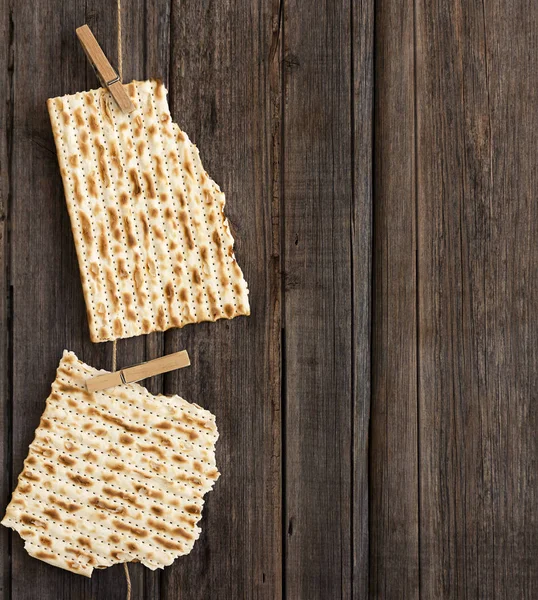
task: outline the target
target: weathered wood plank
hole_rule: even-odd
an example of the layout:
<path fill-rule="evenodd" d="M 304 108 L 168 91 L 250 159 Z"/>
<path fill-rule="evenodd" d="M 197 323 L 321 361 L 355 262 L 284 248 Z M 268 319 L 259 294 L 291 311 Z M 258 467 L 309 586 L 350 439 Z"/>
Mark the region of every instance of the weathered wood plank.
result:
<path fill-rule="evenodd" d="M 109 57 L 117 64 L 117 13 L 115 3 L 95 2 L 81 5 L 49 2 L 35 7 L 29 3 L 18 3 L 15 12 L 16 104 L 13 152 L 14 175 L 18 186 L 14 195 L 12 268 L 14 293 L 14 411 L 14 474 L 19 472 L 63 348 L 73 349 L 84 360 L 99 367 L 112 368 L 112 344 L 90 344 L 76 260 L 45 103 L 47 97 L 96 87 L 98 83 L 74 35 L 75 27 L 87 21 Z M 13 597 L 34 597 L 39 586 L 41 597 L 57 598 L 61 592 L 67 597 L 121 597 L 126 592 L 122 566 L 96 573 L 90 582 L 28 558 L 18 537 L 14 535 Z M 162 5 L 153 3 L 145 12 L 143 5 L 136 10 L 128 10 L 124 30 L 124 77 L 143 79 L 146 59 L 146 37 L 156 38 L 154 11 L 158 11 L 162 21 Z M 130 365 L 162 353 L 163 340 L 154 336 L 118 342 L 118 365 Z M 134 595 L 147 598 L 158 597 L 159 575 L 137 566 L 130 568 Z M 165 56 L 159 71 L 168 71 L 167 54 L 153 53 L 151 60 L 152 69 Z M 162 391 L 162 379 L 149 384 L 153 391 Z M 35 376 L 27 377 L 26 364 L 34 364 Z M 60 30 L 46 26 L 59 20 L 62 25 Z"/>
<path fill-rule="evenodd" d="M 369 585 L 369 434 L 371 395 L 372 244 L 373 158 L 374 54 L 374 2 L 370 0 L 352 2 L 352 47 L 352 92 L 353 144 L 352 148 L 353 170 L 352 190 L 353 196 L 352 229 L 351 237 L 353 322 L 352 335 L 353 368 L 352 372 L 353 416 L 353 432 L 352 527 L 352 554 L 353 566 L 351 598 L 367 598 Z"/>
<path fill-rule="evenodd" d="M 354 516 L 367 514 L 364 493 L 353 507 L 352 494 L 357 477 L 364 478 L 365 455 L 353 456 L 353 427 L 359 423 L 358 435 L 365 435 L 363 395 L 357 393 L 356 367 L 358 355 L 363 360 L 368 341 L 364 322 L 356 321 L 358 297 L 364 300 L 367 281 L 354 281 L 353 276 L 368 274 L 356 268 L 357 261 L 369 262 L 369 251 L 363 256 L 357 240 L 363 233 L 368 240 L 368 223 L 356 218 L 356 206 L 368 206 L 368 200 L 362 197 L 354 205 L 353 184 L 356 180 L 352 150 L 355 138 L 354 120 L 363 116 L 360 106 L 354 114 L 351 105 L 354 98 L 351 34 L 352 6 L 346 1 L 311 3 L 306 10 L 303 3 L 290 0 L 284 5 L 284 134 L 283 167 L 284 203 L 283 265 L 285 278 L 284 312 L 285 344 L 285 583 L 288 598 L 323 598 L 350 597 L 354 588 Z M 372 114 L 369 101 L 363 108 L 366 119 Z M 364 33 L 360 30 L 352 32 L 360 40 Z M 366 226 L 364 231 L 354 230 L 359 225 Z M 354 344 L 367 344 L 359 351 Z M 366 448 L 362 439 L 359 448 Z"/>
<path fill-rule="evenodd" d="M 0 496 L 3 508 L 7 503 L 11 488 L 11 385 L 10 293 L 9 270 L 10 245 L 9 218 L 11 194 L 11 184 L 10 153 L 13 130 L 12 125 L 12 103 L 11 96 L 12 90 L 13 28 L 11 8 L 7 0 L 0 0 L 0 88 L 1 92 L 0 97 L 0 441 L 0 464 L 4 466 L 4 473 L 0 481 Z M 10 598 L 11 590 L 10 532 L 4 528 L 0 528 L 0 598 Z"/>
<path fill-rule="evenodd" d="M 421 556 L 422 595 L 426 598 L 480 597 L 485 598 L 536 598 L 538 582 L 536 507 L 537 503 L 537 427 L 536 394 L 538 375 L 536 346 L 538 301 L 537 273 L 538 249 L 536 244 L 538 218 L 536 152 L 538 137 L 538 117 L 535 109 L 538 84 L 535 57 L 538 6 L 524 2 L 500 3 L 431 3 L 417 0 L 417 50 L 419 261 Z"/>
<path fill-rule="evenodd" d="M 419 539 L 418 523 L 419 513 L 417 412 L 418 408 L 416 303 L 417 297 L 416 247 L 415 131 L 414 46 L 413 0 L 402 2 L 383 1 L 376 4 L 376 64 L 374 224 L 374 281 L 373 354 L 370 474 L 371 493 L 370 596 L 378 598 L 419 598 Z"/>
<path fill-rule="evenodd" d="M 86 3 L 49 1 L 40 3 L 21 1 L 13 5 L 14 37 L 14 120 L 12 158 L 13 180 L 11 278 L 13 289 L 13 473 L 17 477 L 43 408 L 63 348 L 73 349 L 83 359 L 97 366 L 110 366 L 111 346 L 90 344 L 78 268 L 46 105 L 46 98 L 84 89 L 96 82 L 74 34 L 75 27 L 88 20 L 97 36 L 112 55 L 116 51 L 114 6 L 106 2 L 91 2 L 87 9 L 100 15 L 96 22 L 85 13 Z M 18 534 L 13 534 L 12 598 L 87 598 L 91 596 L 92 582 L 28 557 Z M 60 22 L 61 28 L 50 25 Z"/>
<path fill-rule="evenodd" d="M 250 287 L 251 317 L 187 327 L 166 333 L 166 352 L 188 348 L 193 367 L 165 376 L 166 393 L 178 393 L 215 413 L 221 437 L 217 445 L 217 463 L 223 475 L 207 498 L 201 523 L 202 533 L 190 555 L 180 559 L 162 573 L 162 598 L 278 598 L 281 594 L 280 448 L 280 285 L 278 236 L 279 232 L 279 137 L 280 99 L 278 2 L 238 2 L 172 3 L 170 98 L 173 118 L 200 148 L 203 165 L 227 195 L 226 213 L 232 222 L 236 236 L 236 254 Z"/>

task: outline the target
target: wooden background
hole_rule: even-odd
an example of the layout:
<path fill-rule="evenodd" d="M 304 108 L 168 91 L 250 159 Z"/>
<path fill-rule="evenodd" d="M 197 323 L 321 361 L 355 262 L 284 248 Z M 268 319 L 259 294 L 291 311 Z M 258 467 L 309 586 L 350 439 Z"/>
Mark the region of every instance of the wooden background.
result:
<path fill-rule="evenodd" d="M 167 83 L 172 114 L 200 148 L 205 167 L 228 195 L 228 214 L 236 230 L 238 259 L 250 284 L 252 316 L 121 341 L 117 346 L 119 367 L 187 347 L 194 367 L 150 381 L 152 392 L 178 393 L 216 413 L 221 436 L 217 459 L 223 475 L 207 500 L 200 539 L 191 554 L 160 573 L 132 564 L 133 599 L 388 598 L 538 598 L 537 396 L 538 384 L 538 63 L 538 4 L 529 1 L 405 0 L 121 0 L 124 81 L 156 76 Z M 95 87 L 97 82 L 74 35 L 75 27 L 87 21 L 113 61 L 117 58 L 117 5 L 106 0 L 0 0 L 0 415 L 1 511 L 8 502 L 64 347 L 98 368 L 111 368 L 112 345 L 90 343 L 79 276 L 45 102 L 47 98 Z M 96 573 L 90 581 L 27 557 L 18 534 L 0 529 L 1 599 L 124 599 L 125 582 L 121 565 Z"/>

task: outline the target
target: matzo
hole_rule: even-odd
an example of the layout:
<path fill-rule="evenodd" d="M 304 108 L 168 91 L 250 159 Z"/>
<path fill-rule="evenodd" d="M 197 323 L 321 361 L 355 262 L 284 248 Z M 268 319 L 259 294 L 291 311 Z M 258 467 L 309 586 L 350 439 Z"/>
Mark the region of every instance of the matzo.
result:
<path fill-rule="evenodd" d="M 177 397 L 154 396 L 138 384 L 121 385 L 102 392 L 88 393 L 85 388 L 84 380 L 100 372 L 78 360 L 72 352 L 65 351 L 33 441 L 2 524 L 19 532 L 30 555 L 49 563 L 89 577 L 94 568 L 104 568 L 116 563 L 138 561 L 152 569 L 161 568 L 172 563 L 176 557 L 190 552 L 200 532 L 197 523 L 201 516 L 205 493 L 211 489 L 219 475 L 215 463 L 214 447 L 218 436 L 214 415 Z"/>
<path fill-rule="evenodd" d="M 171 119 L 164 86 L 159 80 L 136 82 L 124 86 L 137 109 L 129 115 L 123 114 L 106 88 L 47 100 L 78 258 L 92 341 L 98 342 L 123 338 L 198 322 L 249 314 L 248 287 L 234 256 L 233 239 L 224 212 L 225 196 L 203 168 L 197 148 Z"/>

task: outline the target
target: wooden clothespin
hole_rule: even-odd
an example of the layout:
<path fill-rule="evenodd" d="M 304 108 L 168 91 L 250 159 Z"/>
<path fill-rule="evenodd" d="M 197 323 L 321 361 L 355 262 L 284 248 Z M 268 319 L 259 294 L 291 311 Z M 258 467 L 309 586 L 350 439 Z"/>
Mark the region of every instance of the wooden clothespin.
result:
<path fill-rule="evenodd" d="M 185 350 L 168 355 L 134 366 L 118 371 L 95 376 L 86 380 L 86 385 L 89 392 L 93 392 L 102 390 L 119 385 L 135 382 L 163 373 L 191 365 L 187 351 Z"/>
<path fill-rule="evenodd" d="M 130 113 L 134 111 L 136 107 L 129 97 L 123 86 L 118 73 L 114 69 L 106 57 L 89 27 L 86 24 L 76 29 L 76 33 L 81 44 L 102 85 L 107 87 L 116 101 L 120 108 L 125 113 Z"/>

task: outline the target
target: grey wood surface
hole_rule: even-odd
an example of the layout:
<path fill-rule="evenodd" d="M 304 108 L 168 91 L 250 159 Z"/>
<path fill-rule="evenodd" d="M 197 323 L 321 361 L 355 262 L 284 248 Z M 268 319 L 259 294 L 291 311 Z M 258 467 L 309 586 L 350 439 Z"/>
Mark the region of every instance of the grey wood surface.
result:
<path fill-rule="evenodd" d="M 11 335 L 10 324 L 11 304 L 10 271 L 10 248 L 8 214 L 10 202 L 11 165 L 12 116 L 11 105 L 12 83 L 12 54 L 11 50 L 12 28 L 8 7 L 5 0 L 0 0 L 0 87 L 3 91 L 0 107 L 0 275 L 0 432 L 1 439 L 0 448 L 0 464 L 5 466 L 0 482 L 0 494 L 4 503 L 11 491 L 11 452 L 12 441 L 10 388 L 11 358 Z M 11 585 L 10 564 L 6 557 L 10 541 L 10 532 L 0 527 L 0 548 L 2 556 L 0 570 L 0 593 L 4 598 L 10 593 Z"/>
<path fill-rule="evenodd" d="M 252 317 L 192 326 L 118 342 L 118 366 L 128 365 L 187 347 L 194 366 L 146 382 L 152 392 L 176 393 L 215 412 L 221 435 L 216 452 L 222 477 L 206 500 L 201 535 L 192 552 L 160 573 L 131 564 L 132 598 L 162 599 L 503 598 L 534 598 L 538 595 L 537 450 L 537 212 L 536 194 L 538 6 L 524 1 L 431 3 L 424 0 L 340 0 L 316 2 L 293 0 L 121 0 L 123 80 L 159 77 L 166 83 L 173 117 L 199 147 L 204 165 L 225 192 L 239 260 L 249 283 Z M 103 0 L 0 0 L 0 411 L 1 511 L 7 505 L 64 347 L 100 369 L 112 366 L 112 344 L 91 344 L 74 250 L 45 99 L 99 85 L 76 39 L 74 28 L 87 21 L 111 60 L 118 64 L 117 3 Z M 124 599 L 127 585 L 120 565 L 97 573 L 89 580 L 29 558 L 18 535 L 0 527 L 0 597 L 18 599 Z"/>
<path fill-rule="evenodd" d="M 425 597 L 449 598 L 476 595 L 486 598 L 534 598 L 538 596 L 537 455 L 537 309 L 538 221 L 536 147 L 538 134 L 536 106 L 538 73 L 533 55 L 537 45 L 538 5 L 520 2 L 475 4 L 457 3 L 455 9 L 420 1 L 416 8 L 417 72 L 417 200 L 419 215 L 418 243 L 419 387 L 421 591 Z"/>
<path fill-rule="evenodd" d="M 413 8 L 413 0 L 394 2 L 382 0 L 376 4 L 375 71 L 374 190 L 373 285 L 371 447 L 370 478 L 370 589 L 373 597 L 415 599 L 419 597 L 419 519 L 418 459 L 417 280 L 415 114 Z"/>
<path fill-rule="evenodd" d="M 283 395 L 285 504 L 284 509 L 285 554 L 284 575 L 287 598 L 314 598 L 349 597 L 365 592 L 362 581 L 354 581 L 354 520 L 361 520 L 367 509 L 367 494 L 363 486 L 359 496 L 353 493 L 355 478 L 366 474 L 365 445 L 354 446 L 354 436 L 366 438 L 366 428 L 361 417 L 368 405 L 355 383 L 354 346 L 368 350 L 369 333 L 354 322 L 354 294 L 361 298 L 357 310 L 368 310 L 368 302 L 363 293 L 368 281 L 368 270 L 361 271 L 362 281 L 353 278 L 353 266 L 356 260 L 368 262 L 370 250 L 362 247 L 353 231 L 356 169 L 370 171 L 370 165 L 363 160 L 355 164 L 353 120 L 356 98 L 352 92 L 356 65 L 351 50 L 352 22 L 349 2 L 313 3 L 306 9 L 302 2 L 287 2 L 284 23 L 284 81 L 283 158 L 283 266 L 284 284 L 283 315 L 284 387 Z M 369 244 L 370 208 L 362 197 L 359 210 L 367 210 L 360 234 Z M 358 27 L 368 35 L 369 24 L 358 18 Z M 370 98 L 361 108 L 369 119 Z"/>
<path fill-rule="evenodd" d="M 166 352 L 187 346 L 193 357 L 195 367 L 166 376 L 165 392 L 179 391 L 215 413 L 221 437 L 217 449 L 217 462 L 223 475 L 212 493 L 202 524 L 204 534 L 188 557 L 165 570 L 161 577 L 163 598 L 172 600 L 182 593 L 187 598 L 270 598 L 280 596 L 282 564 L 281 542 L 280 361 L 280 280 L 278 247 L 273 244 L 278 235 L 279 205 L 272 200 L 279 197 L 278 154 L 271 143 L 279 131 L 280 114 L 272 104 L 280 98 L 280 80 L 273 75 L 279 64 L 278 45 L 278 5 L 249 0 L 239 2 L 175 3 L 171 12 L 170 101 L 173 116 L 200 149 L 205 167 L 227 194 L 226 212 L 236 237 L 236 254 L 250 287 L 251 317 L 216 323 L 208 323 L 166 333 Z"/>

